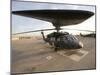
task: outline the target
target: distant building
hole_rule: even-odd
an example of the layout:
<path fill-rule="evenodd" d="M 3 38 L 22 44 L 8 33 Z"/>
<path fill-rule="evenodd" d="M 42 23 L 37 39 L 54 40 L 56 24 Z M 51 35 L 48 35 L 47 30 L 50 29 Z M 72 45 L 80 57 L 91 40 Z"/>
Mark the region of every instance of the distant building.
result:
<path fill-rule="evenodd" d="M 27 36 L 23 35 L 25 36 L 21 35 L 22 36 L 18 35 L 12 35 L 12 40 L 19 40 L 26 39 L 30 39 L 34 37 L 31 36 Z"/>

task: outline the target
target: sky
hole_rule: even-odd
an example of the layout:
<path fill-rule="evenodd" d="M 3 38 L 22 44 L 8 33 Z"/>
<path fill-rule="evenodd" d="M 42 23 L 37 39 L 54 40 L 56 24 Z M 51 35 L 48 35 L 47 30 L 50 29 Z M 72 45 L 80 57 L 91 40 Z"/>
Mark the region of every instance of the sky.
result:
<path fill-rule="evenodd" d="M 65 9 L 80 10 L 84 10 L 91 11 L 95 13 L 95 6 L 93 6 L 87 5 L 89 6 L 83 5 L 76 5 L 62 4 L 58 4 L 44 3 L 28 2 L 24 2 L 12 1 L 12 11 L 27 10 L 32 10 L 47 9 Z M 12 14 L 12 33 L 15 33 L 27 31 L 36 30 L 43 29 L 54 28 L 50 22 L 48 22 L 40 20 L 34 18 L 30 18 L 21 16 L 15 15 Z M 68 26 L 64 26 L 63 28 L 78 29 L 86 30 L 90 30 L 95 31 L 95 15 L 93 16 L 87 20 L 81 23 L 82 24 Z M 75 34 L 81 31 L 74 31 L 71 30 L 67 32 L 74 33 L 75 33 Z M 49 32 L 45 32 L 45 33 L 49 33 L 50 31 Z M 68 30 L 63 30 L 66 31 Z"/>

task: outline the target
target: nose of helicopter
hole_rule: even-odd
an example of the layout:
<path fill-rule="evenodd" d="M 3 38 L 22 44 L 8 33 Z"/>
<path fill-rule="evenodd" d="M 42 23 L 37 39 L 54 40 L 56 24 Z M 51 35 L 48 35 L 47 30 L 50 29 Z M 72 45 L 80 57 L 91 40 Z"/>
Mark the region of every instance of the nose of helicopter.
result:
<path fill-rule="evenodd" d="M 79 42 L 79 48 L 83 48 L 83 43 L 81 42 Z"/>

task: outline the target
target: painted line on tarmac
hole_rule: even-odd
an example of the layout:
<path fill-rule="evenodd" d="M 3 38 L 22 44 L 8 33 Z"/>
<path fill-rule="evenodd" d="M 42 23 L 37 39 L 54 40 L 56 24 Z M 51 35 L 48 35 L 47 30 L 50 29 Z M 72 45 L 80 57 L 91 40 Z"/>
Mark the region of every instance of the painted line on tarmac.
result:
<path fill-rule="evenodd" d="M 88 53 L 88 51 L 80 49 L 76 49 L 78 50 L 70 50 L 64 51 L 66 50 L 62 51 L 58 51 L 57 53 L 72 60 L 78 62 L 85 57 Z"/>

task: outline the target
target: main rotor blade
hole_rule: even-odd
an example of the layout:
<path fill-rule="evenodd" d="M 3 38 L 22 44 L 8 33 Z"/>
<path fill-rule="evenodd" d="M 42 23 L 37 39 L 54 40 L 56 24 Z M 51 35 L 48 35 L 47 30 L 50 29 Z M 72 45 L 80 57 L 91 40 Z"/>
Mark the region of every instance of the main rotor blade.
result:
<path fill-rule="evenodd" d="M 11 34 L 13 35 L 22 34 L 35 32 L 44 31 L 55 30 L 55 28 L 51 29 L 47 29 L 39 30 L 29 31 L 17 33 Z"/>
<path fill-rule="evenodd" d="M 61 9 L 63 10 L 55 9 L 49 9 L 47 10 L 28 10 L 16 11 L 12 11 L 13 14 L 23 16 L 37 19 L 47 21 L 53 23 L 54 28 L 55 27 L 59 27 L 58 26 L 60 27 L 63 26 L 74 25 L 78 24 L 84 21 L 94 15 L 94 12 L 82 10 L 69 10 Z"/>
<path fill-rule="evenodd" d="M 66 29 L 67 30 L 71 30 L 82 31 L 92 32 L 96 32 L 95 31 L 87 30 L 75 29 L 63 28 L 61 28 L 61 30 Z"/>

